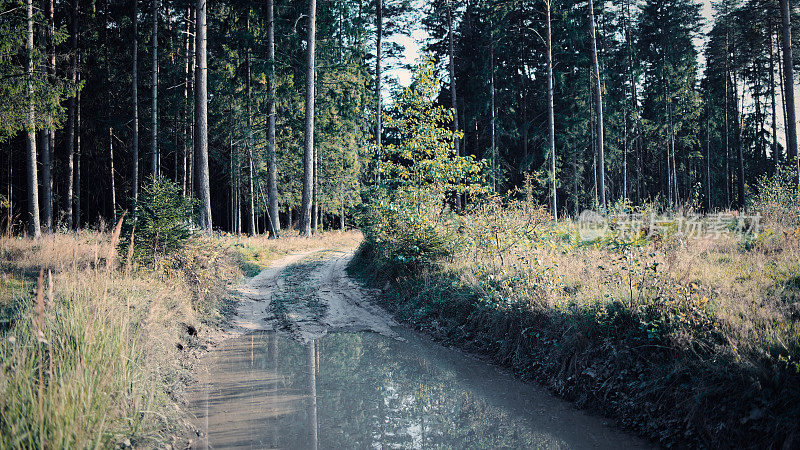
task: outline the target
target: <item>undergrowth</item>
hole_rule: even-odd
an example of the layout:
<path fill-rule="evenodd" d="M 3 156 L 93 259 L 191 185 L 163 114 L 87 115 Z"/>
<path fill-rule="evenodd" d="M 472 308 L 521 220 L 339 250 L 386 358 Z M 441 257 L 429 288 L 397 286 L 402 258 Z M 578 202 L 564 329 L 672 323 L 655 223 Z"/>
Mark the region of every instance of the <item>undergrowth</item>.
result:
<path fill-rule="evenodd" d="M 447 341 L 487 355 L 527 378 L 537 379 L 562 396 L 616 418 L 620 424 L 665 445 L 777 447 L 796 447 L 800 438 L 800 307 L 800 247 L 797 232 L 778 221 L 764 220 L 759 234 L 739 237 L 733 233 L 688 238 L 675 227 L 663 226 L 656 230 L 643 227 L 623 237 L 612 228 L 584 241 L 577 222 L 554 222 L 543 209 L 525 201 L 491 199 L 463 215 L 427 216 L 367 215 L 365 240 L 350 270 L 369 284 L 384 288 L 383 303 L 403 319 Z"/>

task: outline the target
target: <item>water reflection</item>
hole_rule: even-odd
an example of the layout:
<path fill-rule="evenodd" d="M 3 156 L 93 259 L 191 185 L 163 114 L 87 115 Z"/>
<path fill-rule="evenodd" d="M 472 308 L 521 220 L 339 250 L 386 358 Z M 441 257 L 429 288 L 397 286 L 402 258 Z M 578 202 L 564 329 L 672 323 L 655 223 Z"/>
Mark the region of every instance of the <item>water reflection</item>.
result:
<path fill-rule="evenodd" d="M 537 387 L 521 383 L 482 363 L 409 334 L 403 342 L 368 333 L 334 333 L 304 345 L 269 333 L 259 333 L 228 341 L 208 362 L 208 371 L 202 378 L 195 404 L 199 425 L 206 431 L 209 448 L 335 448 L 612 448 L 640 446 L 640 442 L 606 427 L 596 418 L 590 417 L 551 397 Z"/>

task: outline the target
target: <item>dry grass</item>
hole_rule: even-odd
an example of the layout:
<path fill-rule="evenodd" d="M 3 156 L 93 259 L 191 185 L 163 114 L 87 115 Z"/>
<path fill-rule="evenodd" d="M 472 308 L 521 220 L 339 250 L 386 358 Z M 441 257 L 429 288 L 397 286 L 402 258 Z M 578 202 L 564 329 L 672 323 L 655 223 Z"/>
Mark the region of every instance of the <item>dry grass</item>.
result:
<path fill-rule="evenodd" d="M 591 241 L 582 241 L 575 222 L 554 222 L 543 209 L 529 203 L 486 203 L 464 216 L 373 227 L 354 269 L 382 287 L 390 283 L 386 304 L 402 317 L 453 343 L 485 353 L 522 374 L 539 379 L 561 395 L 607 412 L 629 427 L 666 444 L 718 446 L 790 446 L 797 435 L 800 397 L 800 231 L 769 221 L 757 239 L 724 234 L 718 239 L 688 238 L 667 230 L 654 237 L 621 238 L 611 232 Z M 449 257 L 434 259 L 408 252 L 409 243 L 415 248 L 446 246 Z M 409 230 L 401 238 L 384 230 Z"/>
<path fill-rule="evenodd" d="M 241 277 L 241 266 L 254 271 L 285 254 L 319 248 L 354 248 L 361 240 L 360 232 L 326 233 L 310 239 L 295 237 L 270 240 L 265 237 L 194 237 L 178 252 L 155 260 L 153 267 L 129 267 L 125 257 L 116 257 L 113 234 L 84 231 L 73 234 L 52 234 L 36 240 L 0 236 L 0 441 L 0 448 L 73 448 L 127 446 L 158 447 L 183 434 L 182 392 L 185 381 L 191 377 L 187 349 L 200 347 L 202 337 L 190 335 L 187 331 L 218 326 L 225 320 L 227 288 Z M 42 311 L 35 310 L 36 291 L 41 290 L 44 301 Z M 44 283 L 37 287 L 40 270 L 44 275 Z"/>
<path fill-rule="evenodd" d="M 157 271 L 142 269 L 127 277 L 117 264 L 107 265 L 108 255 L 115 255 L 109 234 L 81 232 L 73 235 L 49 235 L 39 240 L 0 238 L 0 300 L 0 312 L 5 312 L 6 324 L 0 331 L 0 448 L 34 448 L 42 445 L 55 448 L 105 447 L 130 444 L 147 447 L 167 442 L 172 432 L 178 432 L 181 415 L 177 406 L 181 375 L 186 369 L 180 362 L 181 347 L 185 349 L 193 338 L 187 335 L 187 326 L 199 327 L 202 318 L 216 315 L 226 282 L 239 272 L 230 256 L 201 242 L 179 253 Z M 52 283 L 45 283 L 48 300 L 42 313 L 36 314 L 33 308 L 33 294 L 39 269 L 52 273 Z M 44 373 L 41 383 L 38 374 L 41 368 Z M 36 411 L 42 404 L 42 416 Z"/>

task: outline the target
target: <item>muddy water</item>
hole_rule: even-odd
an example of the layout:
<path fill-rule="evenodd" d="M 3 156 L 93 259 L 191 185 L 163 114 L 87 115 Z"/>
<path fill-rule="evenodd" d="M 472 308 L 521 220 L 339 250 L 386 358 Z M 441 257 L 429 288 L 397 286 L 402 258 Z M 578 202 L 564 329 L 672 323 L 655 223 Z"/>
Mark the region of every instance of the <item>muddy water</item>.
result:
<path fill-rule="evenodd" d="M 193 443 L 196 448 L 284 448 L 290 449 L 409 448 L 644 448 L 646 444 L 603 424 L 602 419 L 588 415 L 553 397 L 538 386 L 522 383 L 490 366 L 456 351 L 445 348 L 411 332 L 398 330 L 404 340 L 391 339 L 374 333 L 335 332 L 304 345 L 271 332 L 255 332 L 229 340 L 209 357 L 192 405 L 200 428 L 206 435 Z"/>

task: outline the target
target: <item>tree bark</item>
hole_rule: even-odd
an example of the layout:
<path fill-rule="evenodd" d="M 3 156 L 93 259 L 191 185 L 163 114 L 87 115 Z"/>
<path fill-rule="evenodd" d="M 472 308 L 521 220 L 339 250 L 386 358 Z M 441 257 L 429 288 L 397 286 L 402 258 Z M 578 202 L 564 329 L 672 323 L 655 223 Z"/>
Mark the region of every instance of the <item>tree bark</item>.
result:
<path fill-rule="evenodd" d="M 791 26 L 790 19 L 789 0 L 780 0 L 782 24 L 782 39 L 784 82 L 784 96 L 786 104 L 786 131 L 787 153 L 788 160 L 793 164 L 797 165 L 798 171 L 798 177 L 800 177 L 800 158 L 797 158 L 797 141 L 794 90 L 793 65 L 793 58 L 791 44 Z"/>
<path fill-rule="evenodd" d="M 780 155 L 778 151 L 777 132 L 777 110 L 776 101 L 775 76 L 775 53 L 773 43 L 773 29 L 770 27 L 769 35 L 770 57 L 769 63 L 770 77 L 769 76 L 771 103 L 771 118 L 772 138 L 771 149 L 774 165 L 774 173 L 778 172 L 780 165 Z"/>
<path fill-rule="evenodd" d="M 82 226 L 82 193 L 81 170 L 82 154 L 81 131 L 81 112 L 82 108 L 81 103 L 81 95 L 79 91 L 77 96 L 76 119 L 75 129 L 76 137 L 75 143 L 76 147 L 75 158 L 75 185 L 74 189 L 75 199 L 75 228 L 78 229 Z M 77 73 L 78 80 L 80 83 L 81 74 Z"/>
<path fill-rule="evenodd" d="M 278 207 L 277 172 L 276 145 L 276 89 L 275 66 L 275 37 L 274 32 L 275 28 L 274 17 L 274 0 L 267 0 L 268 44 L 269 76 L 269 96 L 268 139 L 268 169 L 267 173 L 268 195 L 268 202 L 270 237 L 277 238 L 281 228 L 280 223 Z"/>
<path fill-rule="evenodd" d="M 547 81 L 548 111 L 548 137 L 549 149 L 551 154 L 550 163 L 551 211 L 556 221 L 558 217 L 557 204 L 556 173 L 556 155 L 555 142 L 554 119 L 553 69 L 552 58 L 551 11 L 552 0 L 545 0 L 546 16 L 546 21 Z"/>
<path fill-rule="evenodd" d="M 496 192 L 497 188 L 497 170 L 496 127 L 495 89 L 494 60 L 494 46 L 493 37 L 490 37 L 490 86 L 491 90 L 490 95 L 491 121 L 491 154 L 492 186 L 492 190 Z"/>
<path fill-rule="evenodd" d="M 27 63 L 27 77 L 28 111 L 26 125 L 26 152 L 28 191 L 28 210 L 29 214 L 28 233 L 32 238 L 39 238 L 41 234 L 38 191 L 36 133 L 34 95 L 34 46 L 33 23 L 33 9 L 32 0 L 26 0 L 27 18 L 27 37 L 26 41 Z"/>
<path fill-rule="evenodd" d="M 311 228 L 314 173 L 314 122 L 315 100 L 315 46 L 316 24 L 316 0 L 309 0 L 308 13 L 307 60 L 306 93 L 305 118 L 304 157 L 304 167 L 300 235 L 307 237 L 311 236 Z"/>
<path fill-rule="evenodd" d="M 207 47 L 206 28 L 207 0 L 197 0 L 196 21 L 196 42 L 195 46 L 196 54 L 195 81 L 195 137 L 194 142 L 196 158 L 196 184 L 197 194 L 200 204 L 199 226 L 203 231 L 210 232 L 212 228 L 212 220 L 210 198 L 210 188 L 208 150 L 207 83 Z"/>
<path fill-rule="evenodd" d="M 138 90 L 138 17 L 139 11 L 138 4 L 138 0 L 133 0 L 133 12 L 132 16 L 133 28 L 133 43 L 132 56 L 133 60 L 132 75 L 132 102 L 133 106 L 132 155 L 132 184 L 131 182 L 132 197 L 135 204 L 138 199 L 139 183 L 139 113 Z"/>
<path fill-rule="evenodd" d="M 50 128 L 42 131 L 42 193 L 43 199 L 42 212 L 43 218 L 42 217 L 44 232 L 50 232 L 53 228 L 53 186 L 52 169 L 55 138 L 52 121 L 51 119 Z M 54 0 L 46 0 L 47 12 L 46 17 L 48 29 L 47 32 L 47 48 L 48 62 L 47 66 L 48 76 L 48 81 L 52 84 L 56 83 L 55 74 L 56 63 L 55 52 Z"/>
<path fill-rule="evenodd" d="M 248 39 L 246 54 L 246 73 L 247 121 L 248 171 L 249 193 L 249 231 L 251 236 L 255 236 L 258 233 L 255 225 L 255 201 L 254 178 L 254 145 L 252 125 L 252 105 L 251 66 L 250 43 Z M 249 34 L 250 29 L 250 11 L 248 6 L 246 25 Z"/>
<path fill-rule="evenodd" d="M 67 178 L 67 184 L 65 196 L 65 213 L 68 229 L 74 229 L 73 210 L 73 200 L 75 160 L 75 144 L 77 94 L 69 98 L 68 103 L 67 123 L 66 128 Z M 77 84 L 77 74 L 78 16 L 79 0 L 73 0 L 73 4 L 71 22 L 71 35 L 70 39 L 71 47 L 69 76 L 73 87 Z"/>
<path fill-rule="evenodd" d="M 376 180 L 380 183 L 380 160 L 382 141 L 382 104 L 381 91 L 382 81 L 381 68 L 383 28 L 383 0 L 376 0 L 376 25 L 377 29 L 376 34 L 376 90 L 375 94 L 376 98 L 376 126 L 375 135 L 377 150 L 376 160 L 375 162 Z"/>
<path fill-rule="evenodd" d="M 160 8 L 160 0 L 153 0 L 152 35 L 152 90 L 151 99 L 152 103 L 151 122 L 152 135 L 151 136 L 151 172 L 154 184 L 159 175 L 158 144 L 158 48 L 158 16 Z"/>
<path fill-rule="evenodd" d="M 117 211 L 116 213 L 117 206 L 115 188 L 115 178 L 114 165 L 113 142 L 113 130 L 110 126 L 108 130 L 109 146 L 109 164 L 110 186 L 110 191 L 112 210 L 113 223 L 116 223 L 117 219 Z"/>
<path fill-rule="evenodd" d="M 188 144 L 190 133 L 188 114 L 189 93 L 191 62 L 190 53 L 192 10 L 190 5 L 186 11 L 185 38 L 184 46 L 186 57 L 184 72 L 184 84 L 182 112 L 182 157 L 180 178 L 181 190 L 183 196 L 188 198 L 189 194 L 187 186 L 187 181 L 189 157 L 188 158 L 189 148 Z"/>
<path fill-rule="evenodd" d="M 448 8 L 447 12 L 448 16 L 448 42 L 449 64 L 450 91 L 451 95 L 451 104 L 453 116 L 452 125 L 452 129 L 455 134 L 459 129 L 459 123 L 457 101 L 457 90 L 455 72 L 454 37 L 454 33 L 453 24 L 454 20 L 453 13 L 453 0 L 449 0 Z M 455 201 L 456 199 L 456 208 L 459 212 L 462 209 L 461 194 L 456 192 Z M 456 152 L 460 155 L 460 141 L 456 136 L 454 143 Z"/>
<path fill-rule="evenodd" d="M 595 81 L 595 95 L 597 123 L 597 155 L 599 170 L 598 178 L 599 198 L 600 204 L 604 210 L 606 207 L 605 177 L 604 146 L 603 116 L 602 93 L 602 84 L 600 78 L 600 74 L 597 50 L 594 12 L 593 1 L 589 0 L 590 31 L 591 35 L 591 56 Z"/>

